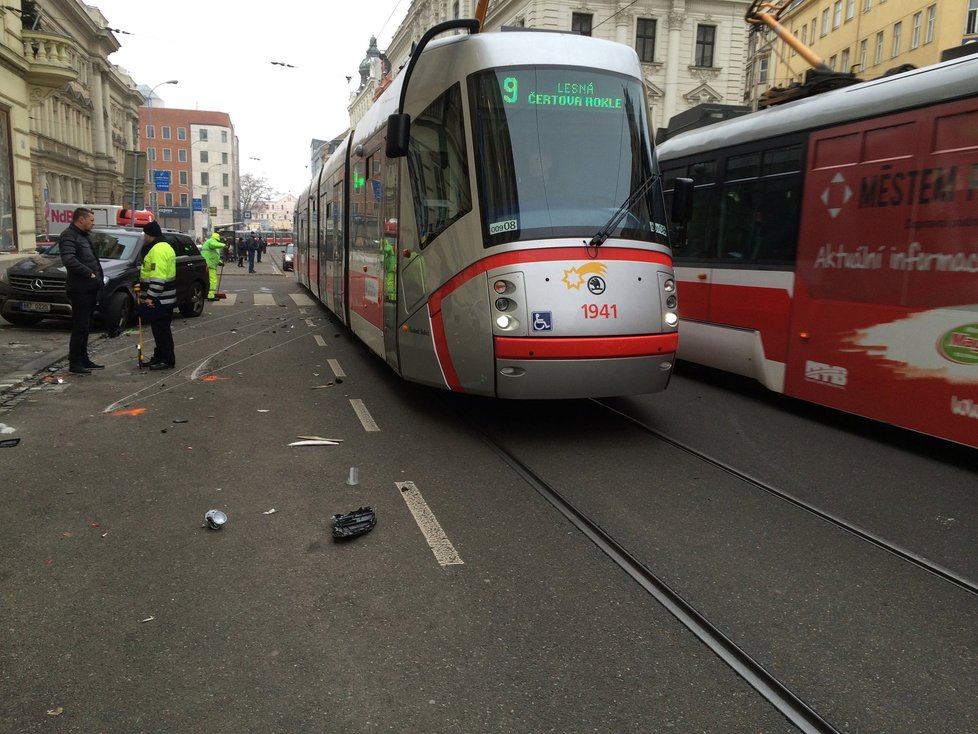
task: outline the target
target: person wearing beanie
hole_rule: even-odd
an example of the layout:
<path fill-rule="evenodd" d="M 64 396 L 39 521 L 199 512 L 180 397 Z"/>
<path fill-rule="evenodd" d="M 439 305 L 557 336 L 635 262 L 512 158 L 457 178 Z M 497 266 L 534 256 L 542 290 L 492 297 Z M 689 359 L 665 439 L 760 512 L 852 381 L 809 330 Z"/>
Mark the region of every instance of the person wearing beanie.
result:
<path fill-rule="evenodd" d="M 176 255 L 171 245 L 165 238 L 159 225 L 155 220 L 143 226 L 144 238 L 144 246 L 149 245 L 140 269 L 141 290 L 146 300 L 140 307 L 144 309 L 145 317 L 150 323 L 155 343 L 154 353 L 149 365 L 150 370 L 172 369 L 175 365 L 175 350 L 171 327 L 172 311 L 176 303 Z"/>

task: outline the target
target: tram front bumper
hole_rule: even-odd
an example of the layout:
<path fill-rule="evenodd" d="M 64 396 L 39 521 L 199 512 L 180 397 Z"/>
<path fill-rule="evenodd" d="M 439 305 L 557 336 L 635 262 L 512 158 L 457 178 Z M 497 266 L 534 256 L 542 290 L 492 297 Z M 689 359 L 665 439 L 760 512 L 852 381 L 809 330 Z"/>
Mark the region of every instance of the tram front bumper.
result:
<path fill-rule="evenodd" d="M 674 354 L 652 356 L 596 359 L 569 359 L 528 360 L 496 359 L 497 397 L 507 399 L 563 399 L 609 397 L 652 393 L 664 390 L 670 379 L 674 362 Z"/>

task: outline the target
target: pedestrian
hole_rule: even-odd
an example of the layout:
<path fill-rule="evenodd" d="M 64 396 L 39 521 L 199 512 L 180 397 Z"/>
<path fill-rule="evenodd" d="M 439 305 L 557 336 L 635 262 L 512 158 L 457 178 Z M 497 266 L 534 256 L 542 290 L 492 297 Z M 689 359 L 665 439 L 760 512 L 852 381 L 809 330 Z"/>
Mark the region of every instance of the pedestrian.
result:
<path fill-rule="evenodd" d="M 217 268 L 223 264 L 221 260 L 221 252 L 225 246 L 220 237 L 219 233 L 213 232 L 209 238 L 202 244 L 202 254 L 207 263 L 209 279 L 209 289 L 207 297 L 208 301 L 217 301 L 216 291 L 218 281 Z"/>
<path fill-rule="evenodd" d="M 142 317 L 150 322 L 155 344 L 154 355 L 148 366 L 151 371 L 175 368 L 175 350 L 171 327 L 172 311 L 176 301 L 176 255 L 171 245 L 166 239 L 158 223 L 154 221 L 143 227 L 144 243 L 150 245 L 140 268 L 140 284 L 146 301 L 140 306 Z"/>
<path fill-rule="evenodd" d="M 254 233 L 250 234 L 246 243 L 248 261 L 249 273 L 255 273 L 255 259 L 258 248 L 258 243 Z"/>
<path fill-rule="evenodd" d="M 262 255 L 266 252 L 267 248 L 267 244 L 263 236 L 259 234 L 257 240 L 257 262 L 260 263 L 262 262 Z"/>
<path fill-rule="evenodd" d="M 234 237 L 235 248 L 237 257 L 237 267 L 243 267 L 243 262 L 246 255 L 246 245 L 245 238 L 239 234 L 235 232 Z"/>
<path fill-rule="evenodd" d="M 69 346 L 69 372 L 77 374 L 90 374 L 93 369 L 100 369 L 105 366 L 94 363 L 88 355 L 88 341 L 93 315 L 103 281 L 103 273 L 100 261 L 90 236 L 90 231 L 94 225 L 94 211 L 80 206 L 73 211 L 71 224 L 61 234 L 58 241 L 61 259 L 66 271 L 66 292 L 72 311 L 72 328 Z"/>

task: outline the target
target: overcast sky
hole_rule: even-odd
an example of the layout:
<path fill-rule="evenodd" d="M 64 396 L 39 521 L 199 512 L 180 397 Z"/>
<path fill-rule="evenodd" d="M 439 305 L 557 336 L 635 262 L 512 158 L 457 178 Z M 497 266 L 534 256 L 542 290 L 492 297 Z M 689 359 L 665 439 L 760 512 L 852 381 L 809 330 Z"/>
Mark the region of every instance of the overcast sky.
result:
<path fill-rule="evenodd" d="M 132 0 L 95 0 L 88 3 L 98 7 L 116 33 L 122 48 L 109 57 L 109 61 L 127 69 L 136 83 L 151 86 L 176 78 L 179 84 L 159 86 L 156 91 L 165 107 L 228 112 L 240 143 L 240 172 L 263 176 L 277 192 L 298 194 L 309 182 L 310 141 L 314 138 L 326 140 L 341 135 L 348 125 L 347 103 L 359 80 L 358 67 L 366 53 L 371 35 L 377 35 L 379 49 L 384 50 L 410 7 L 410 0 L 369 0 L 317 2 L 306 0 L 279 0 L 261 5 L 215 0 L 172 0 L 163 4 Z M 272 65 L 272 60 L 292 64 L 295 68 Z"/>

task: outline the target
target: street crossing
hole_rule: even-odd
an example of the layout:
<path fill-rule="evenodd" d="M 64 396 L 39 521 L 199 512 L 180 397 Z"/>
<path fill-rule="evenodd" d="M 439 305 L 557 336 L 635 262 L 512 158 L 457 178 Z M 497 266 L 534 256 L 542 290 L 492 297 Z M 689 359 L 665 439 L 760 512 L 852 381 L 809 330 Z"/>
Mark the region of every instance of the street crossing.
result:
<path fill-rule="evenodd" d="M 208 303 L 206 308 L 219 308 L 237 305 L 272 306 L 284 305 L 283 306 L 293 305 L 301 307 L 315 305 L 315 301 L 307 295 L 303 293 L 277 294 L 261 291 L 228 291 L 225 298 Z M 290 304 L 283 298 L 284 294 L 294 303 Z"/>

